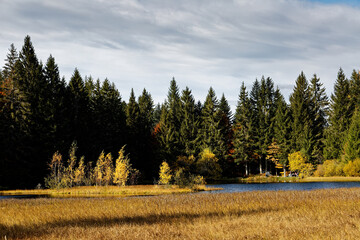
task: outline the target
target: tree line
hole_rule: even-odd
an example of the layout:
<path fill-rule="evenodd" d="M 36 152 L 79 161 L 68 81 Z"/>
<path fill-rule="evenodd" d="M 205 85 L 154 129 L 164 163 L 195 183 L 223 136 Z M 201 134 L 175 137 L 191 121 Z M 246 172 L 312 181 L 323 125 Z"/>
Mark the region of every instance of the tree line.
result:
<path fill-rule="evenodd" d="M 42 182 L 51 171 L 50 165 L 53 154 L 58 152 L 65 156 L 70 146 L 76 141 L 78 154 L 84 157 L 82 165 L 95 164 L 103 151 L 116 157 L 120 148 L 126 151 L 134 168 L 141 173 L 140 182 L 152 182 L 157 178 L 160 164 L 166 161 L 174 172 L 180 170 L 187 174 L 200 175 L 208 179 L 243 176 L 267 172 L 274 174 L 288 171 L 289 155 L 299 151 L 309 164 L 315 168 L 327 160 L 333 160 L 337 163 L 348 163 L 360 157 L 360 120 L 358 109 L 360 102 L 360 73 L 354 70 L 348 80 L 340 67 L 333 91 L 329 100 L 319 77 L 315 74 L 308 80 L 303 71 L 299 74 L 288 103 L 270 77 L 263 77 L 259 80 L 255 80 L 249 90 L 242 82 L 235 113 L 232 113 L 224 94 L 219 99 L 211 86 L 204 102 L 196 101 L 188 87 L 180 91 L 175 80 L 171 79 L 166 101 L 155 105 L 150 93 L 145 88 L 137 98 L 132 89 L 128 101 L 123 100 L 116 86 L 107 79 L 101 81 L 90 76 L 84 78 L 76 68 L 68 81 L 61 77 L 54 57 L 50 55 L 45 64 L 38 59 L 29 36 L 26 36 L 20 52 L 12 44 L 6 57 L 6 62 L 0 74 L 0 156 L 0 188 L 33 187 Z M 79 163 L 73 168 L 79 168 Z"/>

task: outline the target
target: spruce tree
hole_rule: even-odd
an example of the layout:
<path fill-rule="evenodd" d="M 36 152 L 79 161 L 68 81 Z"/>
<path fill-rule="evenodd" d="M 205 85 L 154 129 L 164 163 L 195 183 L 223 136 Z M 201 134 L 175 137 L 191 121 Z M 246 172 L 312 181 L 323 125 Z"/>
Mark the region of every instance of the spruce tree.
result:
<path fill-rule="evenodd" d="M 351 124 L 349 128 L 345 142 L 344 147 L 345 158 L 344 159 L 346 163 L 355 160 L 356 158 L 360 158 L 360 114 L 357 108 L 351 120 Z"/>
<path fill-rule="evenodd" d="M 274 137 L 273 142 L 276 142 L 279 147 L 279 151 L 277 156 L 279 162 L 283 167 L 284 176 L 286 172 L 286 167 L 288 164 L 288 154 L 290 153 L 291 141 L 291 113 L 289 108 L 286 102 L 281 94 L 279 88 L 275 92 L 275 102 L 277 109 L 275 114 L 274 125 Z"/>
<path fill-rule="evenodd" d="M 322 163 L 323 157 L 322 150 L 324 146 L 323 141 L 324 143 L 324 131 L 327 124 L 327 120 L 326 120 L 328 109 L 328 98 L 326 95 L 325 89 L 320 82 L 320 80 L 315 73 L 311 80 L 310 85 L 310 104 L 311 109 L 310 114 L 312 124 L 311 128 L 314 144 L 312 148 L 311 159 L 314 163 L 319 164 L 317 163 Z"/>
<path fill-rule="evenodd" d="M 161 161 L 167 161 L 171 166 L 175 163 L 176 159 L 181 153 L 179 138 L 180 127 L 181 119 L 181 105 L 179 91 L 177 84 L 174 77 L 170 83 L 170 86 L 167 99 L 163 107 L 160 119 L 159 128 L 159 133 L 157 134 L 157 138 L 160 145 L 160 155 Z"/>
<path fill-rule="evenodd" d="M 331 97 L 329 113 L 329 127 L 325 131 L 326 139 L 325 137 L 324 158 L 327 159 L 336 159 L 340 158 L 344 142 L 346 136 L 346 132 L 349 126 L 352 115 L 353 109 L 353 105 L 351 100 L 350 85 L 349 81 L 346 77 L 341 67 L 338 72 L 337 78 L 334 87 L 334 91 Z"/>
<path fill-rule="evenodd" d="M 293 92 L 290 97 L 290 103 L 292 115 L 293 124 L 292 125 L 292 149 L 295 151 L 303 151 L 308 158 L 311 157 L 312 152 L 313 148 L 313 137 L 311 131 L 312 124 L 310 115 L 311 105 L 311 97 L 307 79 L 302 71 L 296 81 L 295 86 Z"/>
<path fill-rule="evenodd" d="M 221 151 L 223 156 L 219 157 L 219 164 L 222 166 L 223 170 L 223 174 L 226 175 L 232 174 L 233 168 L 233 160 L 231 156 L 231 151 L 233 148 L 232 144 L 233 140 L 232 123 L 232 115 L 230 107 L 227 100 L 226 99 L 224 94 L 223 93 L 219 103 L 219 108 L 220 120 L 219 125 L 221 137 L 224 144 L 223 143 L 223 148 Z"/>
<path fill-rule="evenodd" d="M 245 168 L 245 174 L 246 176 L 250 174 L 250 165 L 252 158 L 252 144 L 250 136 L 251 126 L 251 117 L 250 102 L 246 88 L 243 81 L 241 88 L 234 118 L 234 124 L 233 129 L 234 133 L 233 142 L 234 149 L 233 154 L 234 162 L 239 165 L 243 164 Z"/>
<path fill-rule="evenodd" d="M 197 145 L 197 136 L 199 125 L 199 123 L 196 118 L 195 111 L 195 100 L 190 89 L 187 87 L 182 91 L 181 100 L 181 113 L 182 119 L 180 129 L 180 145 L 182 150 L 181 155 L 190 157 L 192 155 L 196 156 L 200 151 Z"/>
<path fill-rule="evenodd" d="M 218 101 L 215 92 L 212 87 L 210 87 L 201 113 L 201 120 L 202 118 L 201 127 L 199 133 L 200 142 L 201 150 L 208 148 L 214 153 L 217 158 L 223 157 L 224 153 L 222 151 L 223 147 L 225 143 L 221 137 L 221 132 L 219 124 L 220 122 L 220 114 L 219 110 Z"/>

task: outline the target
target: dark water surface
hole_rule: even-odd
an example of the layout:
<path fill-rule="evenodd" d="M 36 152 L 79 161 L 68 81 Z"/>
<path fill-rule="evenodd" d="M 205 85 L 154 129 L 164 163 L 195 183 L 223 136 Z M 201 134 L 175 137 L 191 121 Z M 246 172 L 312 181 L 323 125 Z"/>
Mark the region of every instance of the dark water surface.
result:
<path fill-rule="evenodd" d="M 210 194 L 215 193 L 230 193 L 237 192 L 260 191 L 272 191 L 285 190 L 283 191 L 290 190 L 309 190 L 322 189 L 341 188 L 345 188 L 360 187 L 360 182 L 310 182 L 308 183 L 249 183 L 227 184 L 207 185 L 208 187 L 223 188 L 223 190 L 211 191 L 203 191 L 198 193 Z M 50 196 L 45 195 L 15 195 L 1 196 L 0 194 L 0 200 L 7 199 L 23 199 L 42 198 L 46 198 Z"/>
<path fill-rule="evenodd" d="M 236 192 L 259 191 L 267 191 L 290 190 L 309 190 L 322 189 L 341 188 L 345 188 L 360 187 L 360 182 L 308 182 L 306 183 L 251 183 L 243 184 L 245 183 L 239 184 L 227 184 L 207 185 L 210 187 L 223 188 L 223 190 L 215 191 L 207 191 L 203 193 L 229 193 Z"/>

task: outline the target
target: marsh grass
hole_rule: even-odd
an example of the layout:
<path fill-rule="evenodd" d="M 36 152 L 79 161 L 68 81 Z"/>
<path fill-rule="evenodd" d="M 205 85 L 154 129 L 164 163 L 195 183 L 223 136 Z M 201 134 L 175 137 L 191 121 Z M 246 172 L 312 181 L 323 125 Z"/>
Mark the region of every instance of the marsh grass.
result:
<path fill-rule="evenodd" d="M 296 182 L 360 182 L 360 177 L 345 177 L 341 176 L 331 177 L 307 177 L 303 178 L 295 177 L 282 177 L 272 176 L 268 177 L 264 176 L 257 175 L 249 177 L 240 179 L 239 178 L 238 182 L 245 183 L 265 183 Z"/>
<path fill-rule="evenodd" d="M 0 238 L 15 239 L 360 239 L 360 189 L 355 187 L 350 189 L 340 189 L 305 191 L 273 191 L 218 194 L 187 194 L 167 195 L 139 198 L 79 198 L 59 199 L 55 198 L 37 199 L 10 199 L 0 201 Z"/>
<path fill-rule="evenodd" d="M 53 197 L 112 197 L 110 196 L 117 197 L 142 196 L 150 196 L 168 194 L 189 193 L 198 191 L 213 190 L 204 186 L 198 186 L 194 189 L 186 188 L 180 188 L 176 186 L 168 185 L 170 186 L 148 185 L 135 185 L 131 186 L 125 186 L 121 187 L 115 186 L 100 186 L 78 187 L 59 189 L 45 189 L 23 190 L 14 190 L 0 191 L 0 195 L 39 195 Z"/>

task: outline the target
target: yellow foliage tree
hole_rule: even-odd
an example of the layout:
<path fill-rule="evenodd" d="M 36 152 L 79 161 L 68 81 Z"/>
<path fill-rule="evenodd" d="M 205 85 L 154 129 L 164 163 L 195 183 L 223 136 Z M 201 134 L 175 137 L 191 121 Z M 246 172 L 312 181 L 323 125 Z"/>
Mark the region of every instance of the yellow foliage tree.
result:
<path fill-rule="evenodd" d="M 96 185 L 100 185 L 101 186 L 103 182 L 104 171 L 105 159 L 105 155 L 104 151 L 102 151 L 96 163 L 93 174 L 94 174 L 94 178 Z"/>
<path fill-rule="evenodd" d="M 62 181 L 63 179 L 63 184 L 67 186 L 68 187 L 72 187 L 74 183 L 75 173 L 75 167 L 77 159 L 76 156 L 77 145 L 75 141 L 74 141 L 71 146 L 69 152 L 69 154 L 68 165 L 66 169 Z"/>
<path fill-rule="evenodd" d="M 307 162 L 307 159 L 305 155 L 299 151 L 288 155 L 289 165 L 290 170 L 296 172 L 298 172 L 300 177 L 303 177 L 310 176 L 313 170 L 313 166 L 312 164 Z"/>
<path fill-rule="evenodd" d="M 63 167 L 62 156 L 58 151 L 54 153 L 51 161 L 49 165 L 51 170 L 51 176 L 53 179 L 56 185 L 57 185 L 60 183 L 63 172 Z"/>
<path fill-rule="evenodd" d="M 126 146 L 124 146 L 120 149 L 119 154 L 119 155 L 116 161 L 116 164 L 113 179 L 114 179 L 114 183 L 120 186 L 125 186 L 128 180 L 131 168 L 130 160 L 129 159 L 127 155 L 125 157 L 125 152 L 124 147 Z"/>
<path fill-rule="evenodd" d="M 216 178 L 220 176 L 222 171 L 220 165 L 218 164 L 218 160 L 215 155 L 209 148 L 205 148 L 200 154 L 196 164 L 197 168 L 197 171 L 203 176 L 207 178 Z"/>
<path fill-rule="evenodd" d="M 74 183 L 78 186 L 82 185 L 84 183 L 85 177 L 85 168 L 84 161 L 84 157 L 83 155 L 80 159 L 79 165 L 76 169 L 74 175 L 75 175 L 74 178 Z"/>
<path fill-rule="evenodd" d="M 168 164 L 164 161 L 161 165 L 160 167 L 159 176 L 159 182 L 157 182 L 161 185 L 168 185 L 170 182 L 172 177 L 171 170 Z"/>
<path fill-rule="evenodd" d="M 108 153 L 105 158 L 104 167 L 103 181 L 105 185 L 108 185 L 112 183 L 113 170 L 113 166 L 112 157 L 111 153 Z"/>

